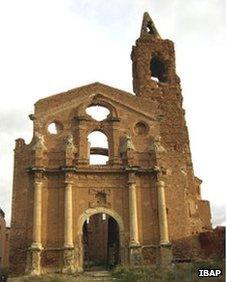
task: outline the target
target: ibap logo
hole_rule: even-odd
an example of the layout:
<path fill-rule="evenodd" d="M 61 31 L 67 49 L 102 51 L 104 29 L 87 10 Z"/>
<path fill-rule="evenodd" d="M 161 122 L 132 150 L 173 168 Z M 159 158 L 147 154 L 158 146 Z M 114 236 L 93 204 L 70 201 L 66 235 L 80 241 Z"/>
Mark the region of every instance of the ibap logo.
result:
<path fill-rule="evenodd" d="M 218 277 L 222 274 L 222 270 L 218 269 L 198 269 L 198 277 Z"/>

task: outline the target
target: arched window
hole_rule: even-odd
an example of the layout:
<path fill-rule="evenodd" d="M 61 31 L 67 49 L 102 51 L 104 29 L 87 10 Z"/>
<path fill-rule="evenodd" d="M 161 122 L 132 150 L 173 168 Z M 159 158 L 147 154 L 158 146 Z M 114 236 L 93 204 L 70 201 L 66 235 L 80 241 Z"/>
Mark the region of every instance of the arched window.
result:
<path fill-rule="evenodd" d="M 166 82 L 167 80 L 167 78 L 166 67 L 164 63 L 156 57 L 155 56 L 151 59 L 150 66 L 151 76 L 152 80 L 154 80 L 158 82 Z"/>
<path fill-rule="evenodd" d="M 109 149 L 107 137 L 105 134 L 99 131 L 94 131 L 88 135 L 89 152 L 91 153 L 89 154 L 90 160 L 90 164 L 94 165 L 98 164 L 105 165 L 109 159 Z"/>

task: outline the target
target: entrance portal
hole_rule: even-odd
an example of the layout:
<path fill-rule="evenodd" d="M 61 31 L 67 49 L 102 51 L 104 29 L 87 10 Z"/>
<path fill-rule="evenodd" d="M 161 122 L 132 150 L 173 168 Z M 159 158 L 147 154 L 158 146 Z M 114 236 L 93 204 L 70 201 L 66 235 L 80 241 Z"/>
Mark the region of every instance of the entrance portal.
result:
<path fill-rule="evenodd" d="M 110 269 L 120 263 L 119 246 L 119 228 L 118 224 L 114 218 L 107 214 L 103 213 L 99 213 L 91 216 L 86 220 L 83 226 L 83 236 L 84 264 L 84 268 L 88 270 L 105 269 Z"/>

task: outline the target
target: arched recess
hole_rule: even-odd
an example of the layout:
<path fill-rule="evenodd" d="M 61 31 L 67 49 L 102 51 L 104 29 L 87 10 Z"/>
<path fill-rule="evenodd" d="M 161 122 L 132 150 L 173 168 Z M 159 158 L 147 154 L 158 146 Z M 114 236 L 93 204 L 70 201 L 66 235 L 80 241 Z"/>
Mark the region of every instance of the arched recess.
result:
<path fill-rule="evenodd" d="M 87 209 L 84 213 L 81 214 L 78 220 L 78 242 L 79 248 L 78 261 L 78 269 L 79 271 L 83 271 L 83 255 L 84 257 L 83 250 L 83 244 L 82 240 L 83 234 L 83 226 L 86 220 L 93 215 L 100 213 L 106 214 L 112 217 L 117 223 L 119 227 L 120 254 L 121 264 L 125 264 L 125 252 L 124 231 L 124 225 L 123 221 L 121 217 L 118 213 L 113 210 L 103 207 L 97 207 L 95 208 L 91 208 Z"/>

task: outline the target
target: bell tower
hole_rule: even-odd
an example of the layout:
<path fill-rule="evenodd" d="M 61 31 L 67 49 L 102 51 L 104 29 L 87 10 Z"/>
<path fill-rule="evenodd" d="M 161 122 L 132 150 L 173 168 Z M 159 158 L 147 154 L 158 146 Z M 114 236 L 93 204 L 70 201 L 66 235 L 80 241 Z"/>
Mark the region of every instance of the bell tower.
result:
<path fill-rule="evenodd" d="M 201 200 L 200 193 L 200 185 L 201 181 L 194 175 L 190 149 L 189 138 L 185 118 L 185 111 L 182 106 L 183 97 L 181 93 L 180 80 L 176 73 L 174 43 L 167 39 L 162 39 L 151 18 L 147 12 L 145 12 L 143 18 L 140 35 L 132 49 L 131 57 L 132 61 L 133 79 L 133 89 L 138 99 L 155 104 L 157 109 L 155 119 L 158 124 L 159 132 L 161 143 L 165 149 L 165 154 L 156 158 L 156 166 L 162 170 L 161 179 L 165 185 L 166 205 L 170 236 L 172 242 L 177 239 L 195 234 L 211 228 L 209 202 Z"/>
<path fill-rule="evenodd" d="M 144 97 L 150 99 L 158 99 L 161 95 L 165 88 L 173 87 L 180 88 L 180 81 L 176 73 L 175 64 L 175 57 L 174 46 L 173 42 L 167 39 L 162 39 L 159 34 L 151 18 L 147 12 L 145 12 L 143 18 L 141 29 L 140 36 L 137 40 L 135 46 L 133 46 L 131 57 L 133 64 L 133 89 L 137 96 Z"/>

